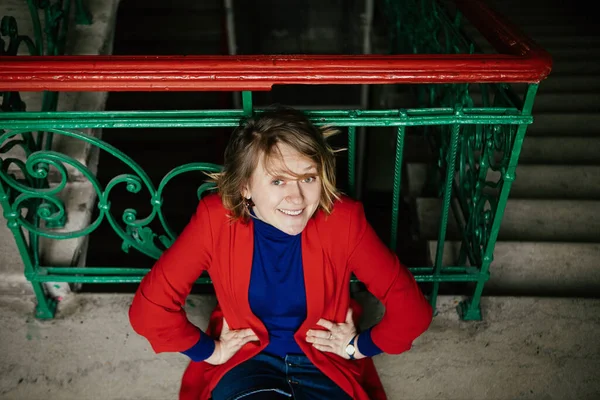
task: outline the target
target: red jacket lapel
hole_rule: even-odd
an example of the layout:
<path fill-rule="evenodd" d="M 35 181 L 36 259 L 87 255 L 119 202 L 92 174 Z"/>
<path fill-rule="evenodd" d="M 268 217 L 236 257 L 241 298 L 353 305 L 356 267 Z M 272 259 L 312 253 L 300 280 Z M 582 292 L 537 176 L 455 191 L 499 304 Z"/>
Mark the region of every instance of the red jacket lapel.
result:
<path fill-rule="evenodd" d="M 234 329 L 244 328 L 248 326 L 252 328 L 259 338 L 262 346 L 266 346 L 268 335 L 267 329 L 259 318 L 255 316 L 250 307 L 248 296 L 251 276 L 254 245 L 253 222 L 251 219 L 248 224 L 238 223 L 232 228 L 233 232 L 234 240 L 230 241 L 230 249 L 229 249 L 231 260 L 229 267 L 231 276 L 229 281 L 233 286 L 233 295 L 237 297 L 234 302 L 227 302 L 241 308 L 234 311 L 234 315 L 238 316 L 240 320 L 236 321 Z"/>
<path fill-rule="evenodd" d="M 323 254 L 322 244 L 319 237 L 314 219 L 311 219 L 302 233 L 302 254 L 304 273 L 305 287 L 307 302 L 307 318 L 298 330 L 297 335 L 305 336 L 307 330 L 314 326 L 323 314 L 324 304 L 324 287 L 325 281 L 324 277 Z"/>

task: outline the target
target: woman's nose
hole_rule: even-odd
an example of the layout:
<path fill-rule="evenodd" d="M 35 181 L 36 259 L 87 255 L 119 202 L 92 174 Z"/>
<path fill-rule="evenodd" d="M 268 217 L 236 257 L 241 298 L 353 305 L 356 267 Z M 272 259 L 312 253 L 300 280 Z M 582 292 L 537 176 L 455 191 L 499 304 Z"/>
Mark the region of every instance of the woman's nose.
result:
<path fill-rule="evenodd" d="M 293 204 L 300 204 L 303 200 L 303 196 L 302 191 L 300 187 L 299 182 L 291 182 L 287 185 L 288 187 L 288 192 L 286 198 L 287 201 Z"/>

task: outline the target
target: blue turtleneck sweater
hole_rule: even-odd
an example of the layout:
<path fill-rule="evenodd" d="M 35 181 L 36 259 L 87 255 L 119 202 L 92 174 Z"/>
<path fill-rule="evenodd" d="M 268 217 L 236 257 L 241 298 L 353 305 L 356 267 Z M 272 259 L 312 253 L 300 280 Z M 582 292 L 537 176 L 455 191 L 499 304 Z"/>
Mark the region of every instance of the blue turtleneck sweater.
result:
<path fill-rule="evenodd" d="M 254 251 L 249 291 L 249 301 L 252 311 L 265 325 L 269 333 L 269 343 L 264 351 L 268 353 L 283 357 L 287 354 L 299 354 L 303 353 L 294 339 L 293 335 L 305 319 L 307 310 L 304 277 L 302 263 L 301 234 L 292 236 L 285 233 L 271 225 L 254 218 Z"/>
<path fill-rule="evenodd" d="M 283 357 L 287 354 L 303 354 L 293 336 L 306 317 L 306 295 L 302 261 L 301 234 L 289 235 L 254 217 L 254 250 L 248 299 L 253 313 L 263 322 L 269 333 L 270 341 L 264 352 Z M 200 339 L 193 347 L 183 353 L 195 361 L 201 361 L 209 357 L 213 353 L 215 346 L 213 339 L 202 332 Z M 366 356 L 373 356 L 382 352 L 372 341 L 370 329 L 361 333 L 357 344 L 360 352 Z"/>

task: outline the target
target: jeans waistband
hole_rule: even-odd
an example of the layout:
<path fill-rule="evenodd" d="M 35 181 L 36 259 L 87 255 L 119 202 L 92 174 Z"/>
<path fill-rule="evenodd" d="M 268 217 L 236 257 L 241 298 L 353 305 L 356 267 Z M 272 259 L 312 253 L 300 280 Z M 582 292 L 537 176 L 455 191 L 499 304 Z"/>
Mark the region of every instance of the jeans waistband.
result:
<path fill-rule="evenodd" d="M 308 366 L 312 366 L 313 365 L 306 355 L 302 354 L 287 354 L 285 358 L 285 362 L 290 364 L 302 366 L 304 365 Z"/>

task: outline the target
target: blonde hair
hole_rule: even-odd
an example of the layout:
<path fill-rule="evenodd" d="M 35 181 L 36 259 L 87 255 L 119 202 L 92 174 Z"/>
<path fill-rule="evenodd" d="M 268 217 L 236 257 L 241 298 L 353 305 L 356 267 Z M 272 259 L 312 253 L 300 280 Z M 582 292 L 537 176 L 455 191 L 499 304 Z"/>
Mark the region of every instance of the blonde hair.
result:
<path fill-rule="evenodd" d="M 258 164 L 260 157 L 264 157 L 264 165 L 268 166 L 270 157 L 281 157 L 278 144 L 285 144 L 315 163 L 322 187 L 319 208 L 328 214 L 331 213 L 334 201 L 339 199 L 340 194 L 336 187 L 335 164 L 335 151 L 326 143 L 326 138 L 339 133 L 338 129 L 328 126 L 318 128 L 302 112 L 287 107 L 278 107 L 249 118 L 243 119 L 233 133 L 225 151 L 223 171 L 208 175 L 216 185 L 225 208 L 229 210 L 233 219 L 247 220 L 250 216 L 242 190 L 249 183 L 252 174 Z M 291 176 L 297 175 L 289 171 Z"/>

